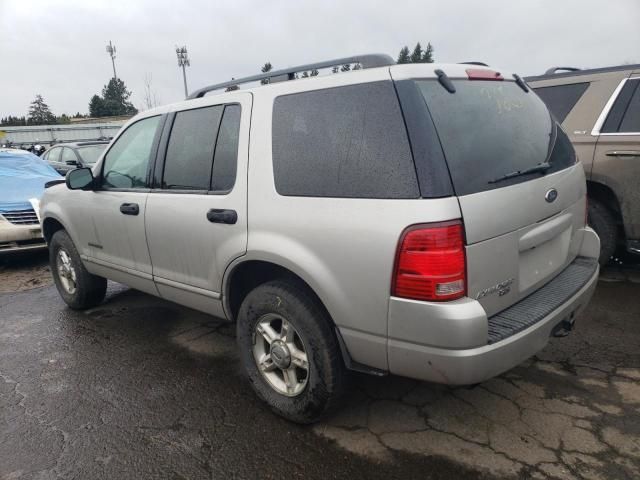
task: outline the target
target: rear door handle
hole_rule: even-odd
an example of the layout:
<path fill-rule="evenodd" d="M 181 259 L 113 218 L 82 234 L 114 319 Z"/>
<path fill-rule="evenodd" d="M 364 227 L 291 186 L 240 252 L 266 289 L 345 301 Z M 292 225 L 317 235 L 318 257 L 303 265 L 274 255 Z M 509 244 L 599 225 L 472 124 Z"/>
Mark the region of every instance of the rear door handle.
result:
<path fill-rule="evenodd" d="M 626 150 L 621 150 L 617 151 L 613 150 L 615 151 L 607 151 L 605 154 L 608 156 L 618 156 L 622 157 L 633 156 L 640 156 L 640 151 Z"/>
<path fill-rule="evenodd" d="M 120 207 L 120 211 L 122 214 L 129 215 L 133 215 L 135 216 L 139 214 L 139 205 L 135 203 L 123 203 Z"/>
<path fill-rule="evenodd" d="M 235 210 L 223 209 L 210 209 L 207 213 L 207 220 L 213 223 L 231 224 L 235 224 L 237 221 L 237 213 Z"/>

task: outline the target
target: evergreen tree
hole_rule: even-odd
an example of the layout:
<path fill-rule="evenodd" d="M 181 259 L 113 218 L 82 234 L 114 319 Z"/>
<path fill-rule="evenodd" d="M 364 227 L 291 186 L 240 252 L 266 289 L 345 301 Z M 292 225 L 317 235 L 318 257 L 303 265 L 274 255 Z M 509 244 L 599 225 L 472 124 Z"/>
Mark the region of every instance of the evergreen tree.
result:
<path fill-rule="evenodd" d="M 44 101 L 41 95 L 37 94 L 35 100 L 30 104 L 29 112 L 28 123 L 34 125 L 39 125 L 54 124 L 56 119 L 46 103 Z"/>
<path fill-rule="evenodd" d="M 423 51 L 419 42 L 418 42 L 410 56 L 409 63 L 421 63 L 422 59 Z"/>
<path fill-rule="evenodd" d="M 424 51 L 424 53 L 421 60 L 422 63 L 432 63 L 434 62 L 433 55 L 433 51 L 434 51 L 433 47 L 429 41 Z"/>
<path fill-rule="evenodd" d="M 407 46 L 404 46 L 400 51 L 397 61 L 398 64 L 402 64 L 409 63 L 410 61 L 410 55 L 409 50 Z"/>
<path fill-rule="evenodd" d="M 263 73 L 267 73 L 271 71 L 272 69 L 272 65 L 270 62 L 266 62 L 261 69 L 262 74 Z M 260 83 L 264 85 L 269 83 L 269 80 L 267 79 L 262 79 Z"/>
<path fill-rule="evenodd" d="M 104 102 L 102 98 L 98 95 L 94 95 L 91 99 L 89 105 L 89 115 L 92 117 L 99 117 L 106 116 L 109 115 L 105 113 Z"/>
<path fill-rule="evenodd" d="M 102 95 L 105 116 L 131 115 L 135 115 L 138 111 L 129 100 L 131 93 L 126 87 L 122 79 L 112 78 L 107 85 L 103 88 Z"/>

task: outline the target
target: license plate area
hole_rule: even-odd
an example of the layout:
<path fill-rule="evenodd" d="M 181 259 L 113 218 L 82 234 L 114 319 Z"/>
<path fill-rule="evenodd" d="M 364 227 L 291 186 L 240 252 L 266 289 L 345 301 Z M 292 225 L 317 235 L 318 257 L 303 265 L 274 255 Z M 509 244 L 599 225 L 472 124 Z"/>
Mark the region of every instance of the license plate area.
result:
<path fill-rule="evenodd" d="M 519 261 L 519 285 L 520 291 L 526 291 L 537 283 L 546 279 L 565 265 L 568 255 L 571 238 L 572 228 L 568 227 L 559 234 L 548 240 L 527 250 L 520 252 Z"/>

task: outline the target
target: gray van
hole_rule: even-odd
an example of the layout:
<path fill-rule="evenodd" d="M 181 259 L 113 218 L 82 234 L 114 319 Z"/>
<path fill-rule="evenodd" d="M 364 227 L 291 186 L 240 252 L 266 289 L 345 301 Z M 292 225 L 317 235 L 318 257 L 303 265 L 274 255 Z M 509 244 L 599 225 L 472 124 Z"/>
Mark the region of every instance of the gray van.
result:
<path fill-rule="evenodd" d="M 52 272 L 62 299 L 73 309 L 86 309 L 104 300 L 107 279 L 236 322 L 241 360 L 256 393 L 277 413 L 296 422 L 312 422 L 336 406 L 348 382 L 349 369 L 379 375 L 388 373 L 453 385 L 476 384 L 510 369 L 543 348 L 551 335 L 566 335 L 594 292 L 598 274 L 599 238 L 586 224 L 586 178 L 569 140 L 538 96 L 517 75 L 477 65 L 445 64 L 397 65 L 386 55 L 365 55 L 291 68 L 202 88 L 186 101 L 142 112 L 124 126 L 94 168 L 70 171 L 65 184 L 48 188 L 42 202 L 43 231 L 50 248 Z M 347 64 L 356 66 L 349 72 L 306 77 L 303 72 Z"/>

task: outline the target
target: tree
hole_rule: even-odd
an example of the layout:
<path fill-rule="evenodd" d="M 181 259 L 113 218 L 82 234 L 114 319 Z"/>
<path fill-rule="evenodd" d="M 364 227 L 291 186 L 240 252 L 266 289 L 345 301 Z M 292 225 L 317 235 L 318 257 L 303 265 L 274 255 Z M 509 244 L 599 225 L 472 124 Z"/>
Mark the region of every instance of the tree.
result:
<path fill-rule="evenodd" d="M 263 73 L 267 73 L 271 71 L 272 69 L 272 65 L 270 62 L 266 62 L 261 69 L 262 74 Z M 264 85 L 269 83 L 269 79 L 262 79 L 260 83 Z"/>
<path fill-rule="evenodd" d="M 42 96 L 39 93 L 31 104 L 29 110 L 28 123 L 34 125 L 38 125 L 55 124 L 56 119 L 46 103 L 44 101 Z"/>
<path fill-rule="evenodd" d="M 409 62 L 412 63 L 421 63 L 422 61 L 422 57 L 423 51 L 419 42 L 418 42 L 415 47 L 412 53 L 411 54 Z"/>
<path fill-rule="evenodd" d="M 407 46 L 404 46 L 400 51 L 397 61 L 398 64 L 401 64 L 410 63 L 410 55 L 409 50 Z"/>
<path fill-rule="evenodd" d="M 104 102 L 102 98 L 98 95 L 94 95 L 91 99 L 89 105 L 89 113 L 91 117 L 96 117 L 109 116 L 105 112 Z"/>
<path fill-rule="evenodd" d="M 156 92 L 152 86 L 152 73 L 146 73 L 143 80 L 144 84 L 144 104 L 147 110 L 148 109 L 154 108 L 160 105 L 160 101 L 158 96 Z"/>
<path fill-rule="evenodd" d="M 139 112 L 138 111 L 129 100 L 131 93 L 126 87 L 122 79 L 112 78 L 107 85 L 103 88 L 102 95 L 105 116 L 134 115 Z"/>
<path fill-rule="evenodd" d="M 424 63 L 432 63 L 434 62 L 433 55 L 433 51 L 434 51 L 433 47 L 429 41 L 426 48 L 424 51 L 421 62 Z"/>

